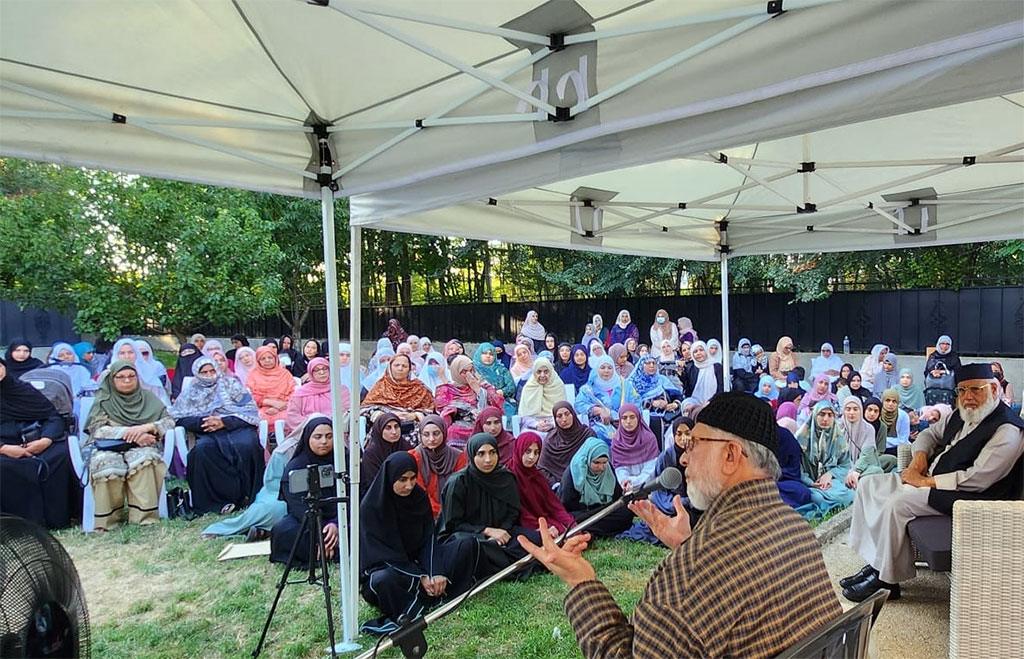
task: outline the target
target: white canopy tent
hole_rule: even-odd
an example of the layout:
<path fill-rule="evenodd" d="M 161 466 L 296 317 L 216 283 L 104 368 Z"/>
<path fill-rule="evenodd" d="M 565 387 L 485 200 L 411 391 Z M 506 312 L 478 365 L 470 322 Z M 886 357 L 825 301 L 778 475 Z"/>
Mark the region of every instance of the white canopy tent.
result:
<path fill-rule="evenodd" d="M 360 226 L 684 258 L 721 259 L 721 246 L 739 253 L 863 249 L 1019 236 L 1021 227 L 1020 94 L 1024 86 L 1024 6 L 1017 0 L 980 0 L 969 5 L 938 0 L 771 0 L 570 0 L 497 2 L 386 0 L 233 0 L 96 0 L 92 2 L 7 0 L 0 7 L 0 154 L 322 199 L 330 344 L 338 344 L 333 197 L 353 196 L 351 322 L 354 357 L 359 360 Z M 358 573 L 343 572 L 344 637 L 354 639 Z M 340 383 L 332 376 L 336 420 L 340 409 Z M 353 461 L 357 460 L 357 421 L 351 427 Z M 359 519 L 353 506 L 350 524 L 356 534 Z M 351 469 L 353 490 L 358 491 L 358 469 Z"/>

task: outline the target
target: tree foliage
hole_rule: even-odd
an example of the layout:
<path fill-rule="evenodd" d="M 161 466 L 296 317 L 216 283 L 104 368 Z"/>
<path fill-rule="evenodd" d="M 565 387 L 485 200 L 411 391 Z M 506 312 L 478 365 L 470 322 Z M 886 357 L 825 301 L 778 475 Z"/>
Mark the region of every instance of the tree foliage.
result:
<path fill-rule="evenodd" d="M 324 307 L 324 274 L 321 205 L 314 201 L 0 158 L 0 297 L 27 305 L 75 312 L 78 331 L 113 337 L 123 332 L 166 331 L 181 335 L 208 327 L 276 315 L 298 336 L 311 309 Z M 720 264 L 553 249 L 440 236 L 363 230 L 363 301 L 370 305 L 476 302 L 500 299 L 526 300 L 542 298 L 718 293 L 720 286 Z M 835 291 L 862 288 L 958 288 L 978 284 L 1024 284 L 1024 240 L 899 250 L 739 257 L 729 261 L 731 289 L 794 292 L 798 301 L 820 300 Z M 339 298 L 348 300 L 348 200 L 337 200 L 335 214 Z"/>

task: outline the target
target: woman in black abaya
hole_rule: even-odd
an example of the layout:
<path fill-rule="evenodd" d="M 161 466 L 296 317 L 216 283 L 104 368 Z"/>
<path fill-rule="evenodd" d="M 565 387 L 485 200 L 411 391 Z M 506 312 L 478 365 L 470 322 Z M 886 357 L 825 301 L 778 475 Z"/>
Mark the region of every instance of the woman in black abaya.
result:
<path fill-rule="evenodd" d="M 271 562 L 287 563 L 291 549 L 298 535 L 307 507 L 304 494 L 291 493 L 289 486 L 289 475 L 296 470 L 305 471 L 308 466 L 333 465 L 334 438 L 331 420 L 325 416 L 308 420 L 293 457 L 286 466 L 283 474 L 279 496 L 287 504 L 287 514 L 272 527 L 271 534 Z M 337 558 L 338 540 L 337 505 L 333 503 L 320 503 L 323 525 L 318 531 L 323 534 L 327 558 L 333 560 Z M 309 561 L 310 530 L 307 526 L 298 542 L 293 567 L 297 569 L 306 569 Z M 333 489 L 323 496 L 333 496 Z"/>
<path fill-rule="evenodd" d="M 432 510 L 427 494 L 417 483 L 417 463 L 410 453 L 402 452 L 389 455 L 360 503 L 360 572 L 361 594 L 366 601 L 381 610 L 382 615 L 363 623 L 361 631 L 377 634 L 387 634 L 398 628 L 397 619 L 404 615 L 413 620 L 435 604 L 465 592 L 471 585 L 477 559 L 476 542 L 470 537 L 453 538 L 443 543 L 437 541 Z"/>
<path fill-rule="evenodd" d="M 70 525 L 70 505 L 74 501 L 73 478 L 66 441 L 65 423 L 48 399 L 27 382 L 23 382 L 8 372 L 6 362 L 0 358 L 0 512 L 26 518 L 48 528 L 60 528 Z"/>
<path fill-rule="evenodd" d="M 466 448 L 469 460 L 466 468 L 450 476 L 444 488 L 440 527 L 440 536 L 443 540 L 468 537 L 474 539 L 479 547 L 480 557 L 475 576 L 479 578 L 490 576 L 526 555 L 516 539 L 520 533 L 535 542 L 540 542 L 539 532 L 518 526 L 521 509 L 516 477 L 506 468 L 499 465 L 497 439 L 488 433 L 477 433 L 470 438 Z"/>

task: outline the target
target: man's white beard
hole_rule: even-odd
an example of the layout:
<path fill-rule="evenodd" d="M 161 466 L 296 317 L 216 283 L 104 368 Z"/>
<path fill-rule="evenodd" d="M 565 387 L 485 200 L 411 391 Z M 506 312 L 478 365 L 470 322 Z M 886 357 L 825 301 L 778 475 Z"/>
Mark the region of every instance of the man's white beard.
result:
<path fill-rule="evenodd" d="M 690 467 L 686 468 L 687 495 L 691 504 L 695 508 L 704 511 L 708 510 L 711 505 L 723 491 L 721 483 L 716 482 L 709 478 L 705 474 L 699 473 Z"/>
<path fill-rule="evenodd" d="M 990 390 L 985 401 L 981 406 L 972 410 L 964 407 L 958 400 L 958 410 L 963 421 L 968 425 L 976 425 L 986 418 L 998 405 L 1000 400 L 997 396 L 993 396 Z"/>

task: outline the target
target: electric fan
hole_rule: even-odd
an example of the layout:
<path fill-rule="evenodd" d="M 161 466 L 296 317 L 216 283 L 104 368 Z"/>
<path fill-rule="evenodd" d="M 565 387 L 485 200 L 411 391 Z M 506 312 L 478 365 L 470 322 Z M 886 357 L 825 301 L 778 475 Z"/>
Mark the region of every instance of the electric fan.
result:
<path fill-rule="evenodd" d="M 0 657 L 91 657 L 90 635 L 86 603 L 77 572 L 70 557 L 61 545 L 40 526 L 17 517 L 1 516 L 0 521 Z"/>

